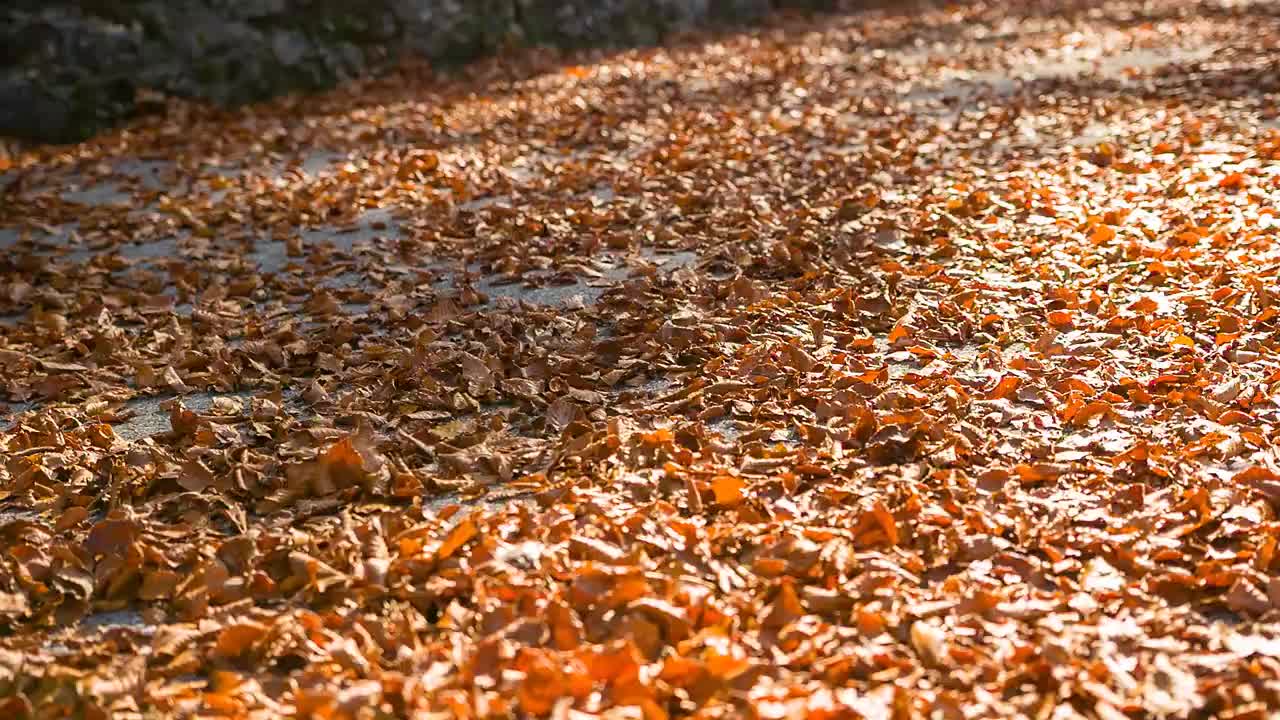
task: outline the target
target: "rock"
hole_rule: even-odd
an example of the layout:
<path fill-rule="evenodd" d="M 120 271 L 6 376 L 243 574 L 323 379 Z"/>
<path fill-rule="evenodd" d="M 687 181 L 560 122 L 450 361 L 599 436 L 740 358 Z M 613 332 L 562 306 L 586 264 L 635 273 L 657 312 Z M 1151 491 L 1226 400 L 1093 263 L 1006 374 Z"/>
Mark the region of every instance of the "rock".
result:
<path fill-rule="evenodd" d="M 830 7 L 836 0 L 369 0 L 354 4 L 346 0 L 119 0 L 91 3 L 74 0 L 10 0 L 0 12 L 0 135 L 46 142 L 74 142 L 138 113 L 140 89 L 232 106 L 293 91 L 321 89 L 359 73 L 373 71 L 407 53 L 441 64 L 457 64 L 497 50 L 513 41 L 559 47 L 622 46 L 657 43 L 673 32 L 710 24 L 735 24 L 757 19 L 775 7 Z"/>

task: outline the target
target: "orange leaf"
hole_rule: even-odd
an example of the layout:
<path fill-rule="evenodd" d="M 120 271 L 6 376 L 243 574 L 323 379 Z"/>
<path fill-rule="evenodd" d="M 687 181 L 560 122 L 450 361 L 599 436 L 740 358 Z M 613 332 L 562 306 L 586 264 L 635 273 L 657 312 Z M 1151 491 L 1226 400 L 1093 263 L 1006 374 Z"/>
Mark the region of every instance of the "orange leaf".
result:
<path fill-rule="evenodd" d="M 1017 390 L 1021 382 L 1020 378 L 1013 376 L 1004 376 L 991 391 L 990 390 L 985 398 L 989 400 L 1005 398 Z"/>
<path fill-rule="evenodd" d="M 478 534 L 478 527 L 472 516 L 468 516 L 454 527 L 446 536 L 436 555 L 439 560 L 446 559 L 451 556 L 464 545 Z"/>
<path fill-rule="evenodd" d="M 1247 179 L 1241 172 L 1233 172 L 1223 177 L 1219 182 L 1219 187 L 1223 189 L 1236 190 L 1243 189 L 1247 184 Z"/>
<path fill-rule="evenodd" d="M 365 478 L 364 462 L 354 445 L 351 436 L 347 436 L 330 447 L 322 457 L 322 464 L 339 488 L 358 484 Z"/>
<path fill-rule="evenodd" d="M 1076 427 L 1082 427 L 1088 424 L 1093 418 L 1106 415 L 1111 412 L 1111 407 L 1106 403 L 1098 401 L 1089 403 L 1077 411 L 1071 418 L 1071 424 Z"/>
<path fill-rule="evenodd" d="M 131 520 L 115 519 L 107 518 L 94 525 L 90 531 L 85 543 L 86 548 L 94 555 L 115 555 L 122 554 L 132 546 L 137 539 L 140 530 L 137 523 Z"/>
<path fill-rule="evenodd" d="M 1018 465 L 1015 469 L 1018 474 L 1020 482 L 1025 485 L 1035 485 L 1055 479 L 1062 474 L 1062 468 L 1057 466 L 1044 463 L 1030 464 L 1023 463 Z"/>
<path fill-rule="evenodd" d="M 620 641 L 602 650 L 590 653 L 583 659 L 594 680 L 607 683 L 624 681 L 638 675 L 642 661 L 638 649 L 629 641 Z"/>
<path fill-rule="evenodd" d="M 1070 311 L 1062 310 L 1059 310 L 1048 313 L 1048 322 L 1055 327 L 1061 328 L 1074 326 L 1074 315 Z"/>
<path fill-rule="evenodd" d="M 1157 303 L 1148 297 L 1142 297 L 1129 305 L 1128 309 L 1133 312 L 1139 314 L 1148 314 L 1155 311 L 1159 307 Z"/>
<path fill-rule="evenodd" d="M 241 656 L 268 633 L 268 627 L 260 623 L 246 621 L 227 626 L 218 635 L 214 649 L 216 655 L 226 658 L 233 658 Z"/>
<path fill-rule="evenodd" d="M 873 515 L 888 539 L 890 545 L 897 545 L 899 542 L 899 535 L 895 519 L 883 502 L 877 501 L 872 507 Z"/>
<path fill-rule="evenodd" d="M 891 345 L 895 345 L 901 340 L 909 338 L 910 334 L 909 328 L 899 321 L 894 327 L 888 335 L 888 341 Z"/>
<path fill-rule="evenodd" d="M 1273 482 L 1280 481 L 1280 475 L 1265 467 L 1261 466 L 1254 466 L 1238 472 L 1232 478 L 1233 482 L 1238 483 L 1251 484 L 1259 482 Z"/>
<path fill-rule="evenodd" d="M 717 503 L 723 505 L 733 505 L 743 500 L 743 490 L 746 484 L 741 478 L 730 476 L 718 476 L 712 480 L 711 485 Z"/>
<path fill-rule="evenodd" d="M 767 608 L 762 621 L 763 626 L 771 628 L 781 628 L 802 616 L 804 612 L 800 599 L 794 588 L 794 582 L 788 577 L 782 580 L 780 589 L 772 604 Z"/>
<path fill-rule="evenodd" d="M 89 516 L 89 512 L 85 507 L 79 506 L 71 506 L 64 511 L 58 519 L 55 525 L 55 530 L 60 532 L 71 528 L 77 525 Z"/>
<path fill-rule="evenodd" d="M 559 699 L 565 694 L 566 686 L 564 673 L 555 661 L 544 651 L 536 649 L 525 649 L 517 658 L 517 668 L 523 670 L 525 675 L 517 692 L 517 699 L 522 710 L 532 715 L 539 716 L 549 714 Z"/>
<path fill-rule="evenodd" d="M 175 589 L 184 577 L 176 572 L 165 570 L 150 571 L 144 575 L 142 584 L 137 593 L 139 598 L 143 600 L 155 600 L 170 597 Z"/>

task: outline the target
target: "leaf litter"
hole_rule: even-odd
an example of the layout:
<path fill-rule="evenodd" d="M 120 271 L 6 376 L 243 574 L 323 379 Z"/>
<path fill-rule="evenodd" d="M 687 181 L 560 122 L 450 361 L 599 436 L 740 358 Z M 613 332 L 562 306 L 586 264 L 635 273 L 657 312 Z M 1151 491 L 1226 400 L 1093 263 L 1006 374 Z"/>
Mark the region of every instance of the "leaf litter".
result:
<path fill-rule="evenodd" d="M 445 77 L 416 66 L 324 94 L 221 114 L 175 102 L 168 113 L 75 147 L 39 149 L 15 158 L 0 219 L 6 250 L 0 264 L 0 399 L 13 411 L 0 432 L 0 695 L 14 716 L 623 717 L 1263 717 L 1280 703 L 1276 324 L 1280 167 L 1275 50 L 1280 20 L 1265 3 L 978 4 L 775 19 L 766 29 L 608 55 L 517 51 Z"/>

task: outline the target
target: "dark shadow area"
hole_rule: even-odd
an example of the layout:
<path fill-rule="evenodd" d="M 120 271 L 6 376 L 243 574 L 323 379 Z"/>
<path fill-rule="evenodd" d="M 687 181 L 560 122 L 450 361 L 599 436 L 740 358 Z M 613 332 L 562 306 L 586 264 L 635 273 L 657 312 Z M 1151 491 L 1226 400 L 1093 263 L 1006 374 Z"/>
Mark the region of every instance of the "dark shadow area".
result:
<path fill-rule="evenodd" d="M 164 96 L 191 98 L 227 108 L 299 91 L 310 92 L 383 70 L 408 56 L 442 67 L 455 66 L 520 45 L 566 48 L 652 46 L 693 28 L 751 25 L 778 10 L 833 10 L 843 4 L 834 0 L 486 0 L 454 4 L 414 0 L 375 0 L 355 6 L 334 0 L 225 3 L 214 0 L 127 0 L 115 3 L 88 3 L 69 0 L 34 2 L 23 0 L 0 10 L 0 135 L 44 142 L 74 142 L 135 115 L 162 110 Z"/>

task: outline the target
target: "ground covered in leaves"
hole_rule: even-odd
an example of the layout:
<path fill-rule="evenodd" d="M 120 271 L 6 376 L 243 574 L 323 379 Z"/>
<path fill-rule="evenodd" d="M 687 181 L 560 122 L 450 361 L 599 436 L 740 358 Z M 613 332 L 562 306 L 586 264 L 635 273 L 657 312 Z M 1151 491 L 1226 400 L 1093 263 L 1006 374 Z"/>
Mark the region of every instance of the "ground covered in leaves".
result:
<path fill-rule="evenodd" d="M 1007 3 L 782 19 L 749 34 L 690 37 L 669 47 L 566 57 L 522 51 L 444 78 L 417 67 L 330 93 L 224 114 L 175 104 L 165 116 L 76 147 L 45 149 L 10 160 L 0 190 L 0 705 L 8 716 L 435 717 L 669 718 L 1263 717 L 1280 702 L 1280 459 L 1277 455 L 1280 303 L 1280 14 L 1269 2 Z"/>

